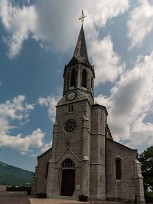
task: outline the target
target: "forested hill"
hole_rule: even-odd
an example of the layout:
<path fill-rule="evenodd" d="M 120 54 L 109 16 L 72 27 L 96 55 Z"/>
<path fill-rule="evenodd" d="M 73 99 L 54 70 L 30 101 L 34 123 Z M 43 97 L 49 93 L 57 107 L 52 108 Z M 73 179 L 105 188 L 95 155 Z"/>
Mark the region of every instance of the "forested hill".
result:
<path fill-rule="evenodd" d="M 11 185 L 20 186 L 25 185 L 23 186 L 30 185 L 31 185 L 32 181 L 33 172 L 32 172 L 19 168 L 6 164 L 2 162 L 0 162 L 0 184 L 7 185 Z"/>

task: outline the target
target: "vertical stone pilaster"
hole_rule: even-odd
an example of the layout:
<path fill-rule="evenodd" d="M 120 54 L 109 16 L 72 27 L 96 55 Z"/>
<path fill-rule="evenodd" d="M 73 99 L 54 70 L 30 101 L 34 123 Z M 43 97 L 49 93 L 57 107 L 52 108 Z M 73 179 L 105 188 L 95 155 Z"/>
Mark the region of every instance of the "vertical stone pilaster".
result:
<path fill-rule="evenodd" d="M 81 83 L 81 72 L 80 68 L 78 68 L 78 72 L 77 83 L 77 88 L 80 88 L 81 86 L 80 81 Z"/>
<path fill-rule="evenodd" d="M 82 194 L 85 195 L 89 195 L 89 171 L 90 167 L 89 169 L 90 152 L 90 142 L 89 125 L 89 120 L 84 116 L 83 117 L 82 137 L 82 157 L 83 161 L 82 162 Z"/>
<path fill-rule="evenodd" d="M 82 143 L 83 149 L 82 154 L 84 160 L 84 156 L 87 156 L 89 161 L 90 151 L 90 142 L 89 127 L 89 121 L 84 115 L 83 117 L 83 124 L 82 131 L 83 129 L 82 133 L 83 137 L 82 135 Z"/>
<path fill-rule="evenodd" d="M 54 163 L 55 162 L 51 161 L 49 163 L 48 176 L 47 183 L 47 187 L 46 194 L 47 192 L 47 197 L 53 197 L 54 193 Z"/>
<path fill-rule="evenodd" d="M 56 141 L 58 134 L 58 121 L 56 121 L 53 128 L 53 136 L 52 149 L 52 160 L 55 161 L 55 151 L 56 145 Z"/>
<path fill-rule="evenodd" d="M 81 192 L 82 190 L 81 194 L 85 195 L 89 195 L 89 162 L 88 158 L 84 157 L 86 158 L 82 161 L 82 187 Z"/>
<path fill-rule="evenodd" d="M 143 177 L 141 173 L 141 166 L 140 162 L 136 159 L 134 160 L 135 176 L 135 202 L 138 203 L 145 203 L 144 196 L 144 190 L 143 181 Z"/>
<path fill-rule="evenodd" d="M 60 190 L 56 189 L 56 184 L 57 182 L 55 165 L 56 149 L 56 141 L 58 134 L 58 122 L 56 121 L 54 125 L 53 134 L 52 152 L 52 156 L 50 162 L 49 160 L 48 174 L 47 183 L 47 187 L 46 194 L 47 192 L 47 197 L 54 197 L 58 195 L 59 195 L 59 191 Z"/>

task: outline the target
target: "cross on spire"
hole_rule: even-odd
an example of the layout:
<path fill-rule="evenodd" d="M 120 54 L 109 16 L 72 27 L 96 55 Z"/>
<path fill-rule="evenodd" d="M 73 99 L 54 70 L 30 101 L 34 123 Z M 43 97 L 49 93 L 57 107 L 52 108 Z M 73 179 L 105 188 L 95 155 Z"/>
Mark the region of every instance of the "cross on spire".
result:
<path fill-rule="evenodd" d="M 84 11 L 82 9 L 82 14 L 80 18 L 78 19 L 83 23 L 84 22 L 84 18 L 88 16 L 86 16 L 84 15 Z"/>

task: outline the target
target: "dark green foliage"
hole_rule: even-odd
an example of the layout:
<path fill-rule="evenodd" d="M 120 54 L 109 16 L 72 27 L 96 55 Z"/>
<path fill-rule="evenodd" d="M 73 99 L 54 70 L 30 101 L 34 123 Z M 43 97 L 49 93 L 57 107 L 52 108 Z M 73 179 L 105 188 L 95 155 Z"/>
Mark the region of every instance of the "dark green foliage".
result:
<path fill-rule="evenodd" d="M 38 193 L 37 196 L 39 198 L 46 198 L 47 197 L 46 193 Z"/>
<path fill-rule="evenodd" d="M 142 174 L 144 178 L 144 187 L 146 191 L 148 187 L 152 189 L 153 191 L 153 146 L 150 147 L 146 149 L 148 150 L 146 150 L 142 153 L 141 153 L 139 157 L 139 161 L 140 161 L 142 165 L 141 169 L 142 167 Z"/>
<path fill-rule="evenodd" d="M 146 203 L 153 203 L 153 192 L 145 192 L 144 196 L 145 194 L 145 199 Z"/>
<path fill-rule="evenodd" d="M 23 186 L 17 186 L 19 187 L 15 186 L 7 186 L 7 189 L 5 190 L 10 191 L 17 191 L 21 192 L 22 191 L 27 192 L 28 195 L 31 195 L 31 187 Z"/>
<path fill-rule="evenodd" d="M 78 198 L 79 196 L 79 201 L 87 202 L 88 200 L 88 196 L 84 195 L 79 195 Z"/>
<path fill-rule="evenodd" d="M 9 165 L 8 165 L 4 163 L 0 162 L 0 184 L 5 185 L 6 185 L 23 186 L 28 185 L 26 184 L 31 185 L 32 181 L 33 172 L 32 172 L 25 170 Z"/>

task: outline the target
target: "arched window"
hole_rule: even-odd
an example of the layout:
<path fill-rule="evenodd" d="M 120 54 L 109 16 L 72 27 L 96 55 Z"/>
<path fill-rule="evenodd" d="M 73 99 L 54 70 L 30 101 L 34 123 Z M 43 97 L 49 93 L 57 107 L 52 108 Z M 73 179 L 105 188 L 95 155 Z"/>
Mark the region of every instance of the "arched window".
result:
<path fill-rule="evenodd" d="M 121 180 L 121 158 L 120 160 L 119 158 L 115 160 L 115 164 L 116 174 L 116 178 L 117 180 Z"/>
<path fill-rule="evenodd" d="M 87 85 L 87 71 L 84 69 L 82 72 L 82 87 L 85 87 L 86 89 Z"/>
<path fill-rule="evenodd" d="M 76 73 L 75 69 L 72 69 L 71 74 L 71 80 L 70 87 L 75 87 L 76 83 Z"/>
<path fill-rule="evenodd" d="M 74 168 L 74 163 L 71 159 L 67 158 L 67 159 L 63 161 L 62 166 L 64 168 Z"/>

